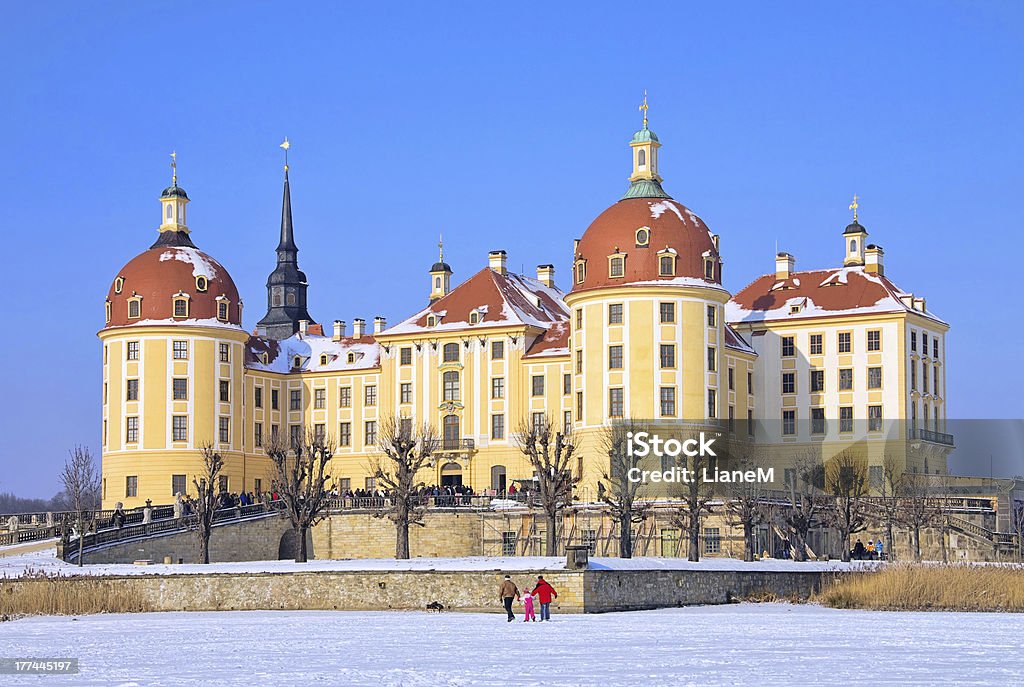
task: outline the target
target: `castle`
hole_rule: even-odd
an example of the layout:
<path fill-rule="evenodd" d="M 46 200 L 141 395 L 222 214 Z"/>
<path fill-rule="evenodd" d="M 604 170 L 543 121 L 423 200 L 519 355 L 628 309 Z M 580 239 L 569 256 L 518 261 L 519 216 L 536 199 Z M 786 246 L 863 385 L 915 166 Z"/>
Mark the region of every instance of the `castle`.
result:
<path fill-rule="evenodd" d="M 333 320 L 328 331 L 308 313 L 306 276 L 299 267 L 286 163 L 277 265 L 267 280 L 267 310 L 252 334 L 242 327 L 242 300 L 225 266 L 197 248 L 187 222 L 188 195 L 176 180 L 160 194 L 161 222 L 155 242 L 116 273 L 106 298 L 103 330 L 102 490 L 104 508 L 170 502 L 176 493 L 188 493 L 201 467 L 200 445 L 211 443 L 226 461 L 220 489 L 261 492 L 270 489 L 274 469 L 261 448 L 268 437 L 282 433 L 295 437 L 308 429 L 332 437 L 337 448 L 329 468 L 337 489 L 371 488 L 379 422 L 390 415 L 433 424 L 443 440 L 424 482 L 500 490 L 533 474 L 513 435 L 520 428 L 543 417 L 574 432 L 578 443 L 579 499 L 592 499 L 609 459 L 599 446 L 602 429 L 617 418 L 644 418 L 653 423 L 686 423 L 754 437 L 780 454 L 808 448 L 827 454 L 855 444 L 863 451 L 876 483 L 883 459 L 894 455 L 904 471 L 944 474 L 953 439 L 946 433 L 946 324 L 926 307 L 925 299 L 897 287 L 885 272 L 882 247 L 867 243 L 868 231 L 854 218 L 837 239 L 839 266 L 798 272 L 793 255 L 777 253 L 774 271 L 756 278 L 734 295 L 722 283 L 722 243 L 703 220 L 664 191 L 658 169 L 660 144 L 644 114 L 643 126 L 631 139 L 632 172 L 626 193 L 597 217 L 574 244 L 570 290 L 556 287 L 554 265 L 539 264 L 535 277 L 511 273 L 504 250 L 491 252 L 484 267 L 456 287 L 442 254 L 429 271 L 429 304 L 398 323 Z"/>

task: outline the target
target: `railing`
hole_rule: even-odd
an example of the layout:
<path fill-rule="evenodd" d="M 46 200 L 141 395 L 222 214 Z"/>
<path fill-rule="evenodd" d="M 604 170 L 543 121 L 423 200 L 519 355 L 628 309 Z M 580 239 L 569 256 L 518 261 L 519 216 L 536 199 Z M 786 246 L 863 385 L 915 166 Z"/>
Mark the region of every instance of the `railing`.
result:
<path fill-rule="evenodd" d="M 460 439 L 454 438 L 443 438 L 441 445 L 441 450 L 446 451 L 475 450 L 475 440 L 467 438 Z"/>
<path fill-rule="evenodd" d="M 946 523 L 950 528 L 990 543 L 997 547 L 1001 547 L 1008 548 L 1017 546 L 1016 535 L 1012 533 L 995 532 L 971 522 L 954 516 L 946 516 Z"/>
<path fill-rule="evenodd" d="M 528 500 L 524 494 L 518 493 L 511 495 L 467 495 L 463 494 L 420 496 L 411 498 L 411 506 L 419 508 L 465 508 L 490 509 L 494 500 L 516 501 L 528 505 L 536 502 L 536 497 L 532 497 Z M 379 510 L 392 505 L 393 501 L 392 496 L 365 496 L 363 497 L 334 497 L 328 500 L 327 508 L 331 512 L 338 512 L 350 510 Z"/>
<path fill-rule="evenodd" d="M 908 440 L 918 439 L 924 441 L 950 446 L 954 446 L 954 438 L 952 434 L 937 432 L 925 429 L 916 429 L 908 426 L 907 431 Z"/>
<path fill-rule="evenodd" d="M 59 536 L 61 528 L 57 525 L 49 527 L 38 527 L 31 529 L 18 530 L 9 532 L 0 533 L 0 546 L 4 546 L 53 538 Z"/>

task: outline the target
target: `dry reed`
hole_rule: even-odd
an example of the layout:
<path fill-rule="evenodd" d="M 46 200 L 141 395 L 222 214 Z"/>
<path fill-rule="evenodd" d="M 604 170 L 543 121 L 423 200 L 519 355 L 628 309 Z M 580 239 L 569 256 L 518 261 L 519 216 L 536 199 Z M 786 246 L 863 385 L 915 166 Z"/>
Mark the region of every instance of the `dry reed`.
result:
<path fill-rule="evenodd" d="M 83 576 L 70 577 L 49 575 L 30 571 L 17 578 L 0 580 L 0 618 L 9 618 L 29 615 L 80 615 L 84 614 L 142 612 L 153 610 L 135 586 L 122 580 Z"/>

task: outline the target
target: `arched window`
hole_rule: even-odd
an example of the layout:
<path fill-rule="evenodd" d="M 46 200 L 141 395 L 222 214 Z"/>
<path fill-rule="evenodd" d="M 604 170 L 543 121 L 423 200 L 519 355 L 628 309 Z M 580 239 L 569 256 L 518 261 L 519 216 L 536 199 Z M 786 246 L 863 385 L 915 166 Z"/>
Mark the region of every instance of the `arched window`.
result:
<path fill-rule="evenodd" d="M 175 298 L 173 302 L 173 317 L 188 317 L 188 300 L 184 298 Z"/>
<path fill-rule="evenodd" d="M 273 307 L 281 307 L 283 304 L 283 293 L 281 288 L 279 286 L 273 290 L 272 295 L 272 301 Z"/>
<path fill-rule="evenodd" d="M 440 289 L 441 287 L 441 278 L 439 277 L 435 277 L 435 281 L 434 286 L 435 289 Z"/>
<path fill-rule="evenodd" d="M 452 414 L 444 417 L 443 422 L 443 449 L 450 450 L 458 449 L 460 444 L 460 421 L 457 415 Z"/>
<path fill-rule="evenodd" d="M 585 279 L 585 262 L 581 260 L 576 263 L 576 283 L 583 283 Z"/>
<path fill-rule="evenodd" d="M 609 276 L 613 278 L 622 277 L 624 276 L 624 257 L 617 257 L 610 258 L 609 269 Z"/>
<path fill-rule="evenodd" d="M 855 239 L 851 239 L 850 241 L 849 248 L 849 253 L 853 253 L 857 252 L 857 243 Z"/>
<path fill-rule="evenodd" d="M 459 373 L 456 371 L 448 371 L 443 374 L 443 401 L 459 401 L 461 398 Z"/>
<path fill-rule="evenodd" d="M 638 167 L 642 169 L 646 167 L 646 151 L 641 148 L 638 152 Z"/>
<path fill-rule="evenodd" d="M 714 264 L 713 260 L 707 259 L 705 261 L 705 279 L 710 280 L 714 280 Z"/>
<path fill-rule="evenodd" d="M 320 359 L 320 365 L 323 366 L 327 365 L 328 361 L 328 356 L 325 354 L 321 354 Z"/>
<path fill-rule="evenodd" d="M 665 255 L 667 256 L 661 256 L 659 260 L 659 276 L 674 276 L 674 258 L 671 256 Z"/>
<path fill-rule="evenodd" d="M 287 305 L 292 306 L 296 304 L 296 296 L 294 292 L 287 292 L 286 299 Z"/>
<path fill-rule="evenodd" d="M 459 362 L 459 349 L 457 343 L 446 343 L 443 348 L 443 362 Z"/>
<path fill-rule="evenodd" d="M 300 368 L 301 366 L 301 357 L 299 356 L 294 356 L 293 359 L 293 368 Z"/>
<path fill-rule="evenodd" d="M 109 323 L 111 316 L 111 303 L 108 301 L 106 301 L 105 306 L 105 322 Z"/>
<path fill-rule="evenodd" d="M 347 356 L 347 362 L 351 364 L 355 362 L 356 358 L 355 353 L 350 352 Z"/>
<path fill-rule="evenodd" d="M 172 217 L 173 212 L 171 204 L 166 205 L 166 217 L 169 221 Z"/>

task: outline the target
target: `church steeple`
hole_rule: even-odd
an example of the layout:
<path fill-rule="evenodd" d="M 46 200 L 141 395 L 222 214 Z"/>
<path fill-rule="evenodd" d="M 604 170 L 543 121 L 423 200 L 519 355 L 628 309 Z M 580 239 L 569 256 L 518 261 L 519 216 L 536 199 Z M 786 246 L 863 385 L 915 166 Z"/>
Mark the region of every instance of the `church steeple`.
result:
<path fill-rule="evenodd" d="M 297 267 L 297 248 L 295 244 L 291 205 L 288 158 L 289 142 L 287 137 L 281 146 L 285 151 L 284 182 L 280 235 L 277 251 L 277 265 L 268 278 L 267 285 L 268 309 L 266 314 L 257 325 L 259 335 L 278 340 L 288 338 L 299 331 L 299 322 L 305 320 L 309 323 L 315 323 L 307 311 L 307 276 Z"/>
<path fill-rule="evenodd" d="M 647 112 L 648 108 L 646 90 L 643 101 L 639 108 L 643 115 L 642 128 L 634 134 L 630 143 L 633 166 L 632 173 L 629 178 L 631 185 L 622 199 L 633 198 L 670 198 L 661 186 L 662 179 L 658 172 L 658 150 L 661 146 L 657 135 L 648 128 Z"/>

